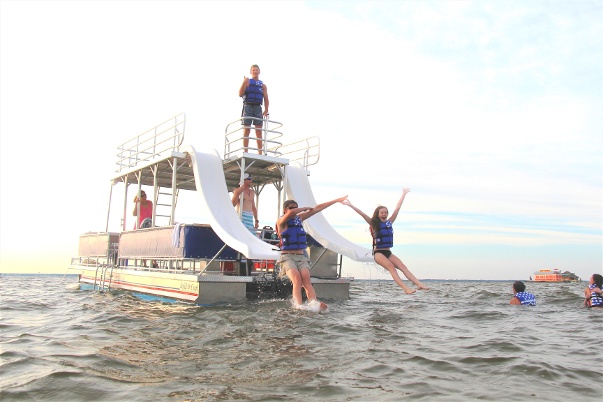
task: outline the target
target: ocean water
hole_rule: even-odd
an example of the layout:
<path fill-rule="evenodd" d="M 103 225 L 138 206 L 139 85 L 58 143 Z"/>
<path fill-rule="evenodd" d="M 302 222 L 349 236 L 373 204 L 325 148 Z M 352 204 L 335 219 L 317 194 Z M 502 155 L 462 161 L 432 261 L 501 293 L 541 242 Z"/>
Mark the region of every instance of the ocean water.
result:
<path fill-rule="evenodd" d="M 353 401 L 388 401 L 411 400 L 440 401 L 520 401 L 536 399 L 547 401 L 602 401 L 603 392 L 603 365 L 602 352 L 603 309 L 585 309 L 582 296 L 586 282 L 563 284 L 527 283 L 528 290 L 537 295 L 537 307 L 510 306 L 511 282 L 493 281 L 425 281 L 433 289 L 406 296 L 392 281 L 354 281 L 349 301 L 331 301 L 328 315 L 293 309 L 288 300 L 253 301 L 209 307 L 145 300 L 125 291 L 100 292 L 80 289 L 75 276 L 25 275 L 1 275 L 0 280 L 0 401 L 9 401 Z"/>

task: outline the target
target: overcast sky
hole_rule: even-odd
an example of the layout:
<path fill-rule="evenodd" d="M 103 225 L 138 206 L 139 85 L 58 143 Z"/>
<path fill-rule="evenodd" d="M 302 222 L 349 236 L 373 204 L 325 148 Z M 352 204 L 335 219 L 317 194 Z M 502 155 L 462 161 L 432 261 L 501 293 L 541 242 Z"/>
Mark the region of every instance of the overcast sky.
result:
<path fill-rule="evenodd" d="M 569 269 L 585 279 L 602 269 L 603 119 L 603 1 L 394 1 L 346 2 L 78 1 L 4 1 L 0 1 L 1 272 L 65 272 L 82 232 L 104 230 L 111 179 L 113 175 L 117 145 L 178 113 L 186 113 L 186 143 L 223 152 L 225 126 L 239 117 L 242 104 L 237 91 L 251 64 L 259 64 L 269 93 L 271 118 L 283 123 L 284 138 L 293 141 L 311 136 L 321 137 L 321 160 L 311 171 L 310 181 L 319 202 L 345 195 L 368 214 L 380 203 L 393 209 L 404 187 L 411 188 L 395 224 L 395 252 L 419 278 L 484 279 L 527 279 L 535 270 L 549 268 Z M 348 239 L 369 247 L 371 241 L 366 223 L 346 206 L 335 205 L 324 212 L 331 224 Z M 344 275 L 388 278 L 380 269 L 344 260 Z M 194 203 L 183 197 L 181 218 L 203 224 Z M 259 211 L 264 224 L 273 225 L 275 211 Z M 120 225 L 118 215 L 110 223 Z"/>

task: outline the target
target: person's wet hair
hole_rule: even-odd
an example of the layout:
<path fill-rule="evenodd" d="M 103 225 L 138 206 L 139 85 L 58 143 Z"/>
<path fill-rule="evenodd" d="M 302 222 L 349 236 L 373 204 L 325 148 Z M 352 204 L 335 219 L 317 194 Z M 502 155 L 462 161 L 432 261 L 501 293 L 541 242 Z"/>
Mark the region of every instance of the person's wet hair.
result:
<path fill-rule="evenodd" d="M 519 281 L 515 281 L 513 284 L 513 288 L 514 288 L 516 292 L 524 292 L 526 288 L 525 284 L 523 282 Z"/>

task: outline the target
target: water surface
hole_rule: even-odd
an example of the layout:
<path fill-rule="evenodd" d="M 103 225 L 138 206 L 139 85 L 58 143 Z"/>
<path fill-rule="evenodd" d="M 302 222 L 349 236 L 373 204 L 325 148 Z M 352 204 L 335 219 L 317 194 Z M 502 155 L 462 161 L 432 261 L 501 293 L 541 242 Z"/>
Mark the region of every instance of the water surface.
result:
<path fill-rule="evenodd" d="M 292 309 L 288 300 L 253 301 L 209 307 L 144 300 L 124 291 L 100 292 L 80 289 L 75 276 L 23 275 L 1 275 L 0 280 L 0 401 L 158 401 L 281 400 L 306 401 L 491 400 L 601 401 L 603 390 L 602 342 L 603 309 L 587 309 L 582 306 L 585 282 L 561 284 L 527 283 L 528 289 L 537 296 L 537 307 L 510 306 L 511 281 L 426 281 L 433 289 L 406 296 L 392 281 L 353 281 L 350 300 L 330 302 L 330 312 L 324 315 Z"/>

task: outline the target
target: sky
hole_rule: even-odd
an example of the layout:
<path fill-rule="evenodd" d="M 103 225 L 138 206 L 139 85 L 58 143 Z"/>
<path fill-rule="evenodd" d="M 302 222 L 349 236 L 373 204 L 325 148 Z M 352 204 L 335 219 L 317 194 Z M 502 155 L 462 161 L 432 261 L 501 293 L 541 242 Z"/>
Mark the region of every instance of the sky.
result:
<path fill-rule="evenodd" d="M 239 118 L 241 106 L 238 90 L 251 65 L 258 64 L 270 97 L 270 118 L 283 123 L 284 142 L 319 136 L 321 161 L 310 169 L 310 181 L 318 203 L 345 195 L 368 215 L 380 204 L 393 210 L 405 187 L 412 188 L 395 223 L 395 253 L 421 279 L 527 279 L 535 270 L 556 268 L 572 271 L 585 280 L 603 267 L 603 1 L 304 1 L 270 2 L 248 1 L 1 1 L 0 11 L 0 272 L 64 273 L 76 253 L 79 234 L 105 230 L 111 178 L 115 176 L 116 146 L 179 113 L 186 113 L 185 143 L 223 153 L 225 125 Z M 334 205 L 323 212 L 333 227 L 350 240 L 368 247 L 371 241 L 366 223 L 347 206 Z M 361 278 L 389 278 L 384 269 L 344 259 L 343 275 Z M 180 221 L 203 223 L 195 199 L 182 196 Z M 260 219 L 270 226 L 277 219 L 270 203 L 268 190 L 260 197 Z M 119 226 L 119 216 L 109 218 L 111 227 Z"/>

